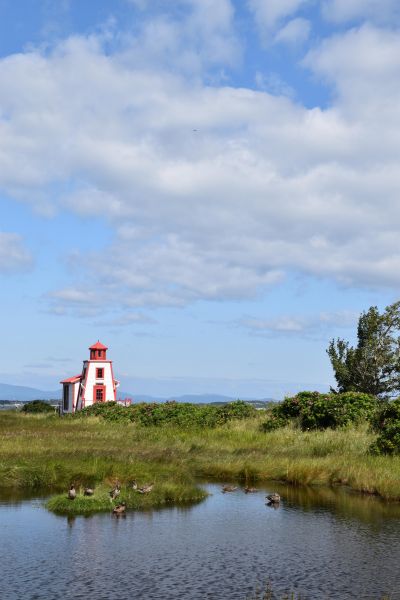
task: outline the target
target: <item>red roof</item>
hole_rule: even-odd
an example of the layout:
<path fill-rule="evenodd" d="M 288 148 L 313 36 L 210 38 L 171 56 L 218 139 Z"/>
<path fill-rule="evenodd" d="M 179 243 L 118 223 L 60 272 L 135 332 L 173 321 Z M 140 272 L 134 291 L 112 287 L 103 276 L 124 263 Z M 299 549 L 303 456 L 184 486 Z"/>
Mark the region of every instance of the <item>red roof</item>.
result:
<path fill-rule="evenodd" d="M 75 383 L 81 380 L 82 376 L 81 374 L 74 376 L 61 381 L 60 383 Z"/>
<path fill-rule="evenodd" d="M 89 347 L 90 350 L 106 350 L 109 348 L 104 345 L 98 340 L 96 343 Z"/>

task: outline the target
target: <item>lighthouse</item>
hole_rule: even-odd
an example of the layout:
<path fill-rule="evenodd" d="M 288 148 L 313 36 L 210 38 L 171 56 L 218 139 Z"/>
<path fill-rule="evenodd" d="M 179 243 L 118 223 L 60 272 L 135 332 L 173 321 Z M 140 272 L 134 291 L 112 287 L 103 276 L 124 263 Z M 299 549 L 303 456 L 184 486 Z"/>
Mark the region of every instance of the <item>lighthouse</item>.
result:
<path fill-rule="evenodd" d="M 62 404 L 62 413 L 73 413 L 93 404 L 100 402 L 116 401 L 116 390 L 119 385 L 118 381 L 114 379 L 112 361 L 107 359 L 107 350 L 109 349 L 99 341 L 89 347 L 90 354 L 89 359 L 83 361 L 82 373 L 59 382 L 63 385 Z"/>

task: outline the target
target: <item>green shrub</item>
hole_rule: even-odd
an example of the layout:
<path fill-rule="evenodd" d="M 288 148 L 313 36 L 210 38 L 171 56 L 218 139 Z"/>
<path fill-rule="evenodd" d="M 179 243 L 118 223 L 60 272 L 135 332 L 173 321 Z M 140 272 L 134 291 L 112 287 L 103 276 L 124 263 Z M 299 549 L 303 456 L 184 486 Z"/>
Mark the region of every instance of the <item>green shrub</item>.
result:
<path fill-rule="evenodd" d="M 254 416 L 256 412 L 254 408 L 245 402 L 239 400 L 222 406 L 204 405 L 198 405 L 187 403 L 179 403 L 172 401 L 161 403 L 141 403 L 132 405 L 128 407 L 122 406 L 114 402 L 97 403 L 75 414 L 78 418 L 88 416 L 98 416 L 108 421 L 117 422 L 132 422 L 142 426 L 162 426 L 171 425 L 183 428 L 195 427 L 215 427 L 233 420 L 248 418 Z"/>
<path fill-rule="evenodd" d="M 185 403 L 179 404 L 173 401 L 162 403 L 144 403 L 132 406 L 132 415 L 131 419 L 135 422 L 143 426 L 176 425 L 182 427 L 186 427 L 193 424 L 197 424 L 201 407 Z"/>
<path fill-rule="evenodd" d="M 98 416 L 108 421 L 119 422 L 130 422 L 130 417 L 129 408 L 122 406 L 115 402 L 106 402 L 104 403 L 96 403 L 90 406 L 85 408 L 81 411 L 77 412 L 74 416 L 79 417 L 94 416 Z"/>
<path fill-rule="evenodd" d="M 272 409 L 270 417 L 262 426 L 263 431 L 270 431 L 286 425 L 290 422 L 295 422 L 304 430 L 335 428 L 364 420 L 371 420 L 376 412 L 379 402 L 376 397 L 367 394 L 355 392 L 348 392 L 340 394 L 322 394 L 318 392 L 310 392 L 304 391 L 292 397 L 287 397 L 278 405 Z"/>
<path fill-rule="evenodd" d="M 375 443 L 371 446 L 371 450 L 375 453 L 382 454 L 400 454 L 400 398 L 389 402 L 386 402 L 373 421 L 373 428 L 379 434 Z"/>
<path fill-rule="evenodd" d="M 240 420 L 252 417 L 256 414 L 256 409 L 249 404 L 241 400 L 237 400 L 223 405 L 217 408 L 218 420 L 218 424 L 221 424 L 236 419 Z"/>
<path fill-rule="evenodd" d="M 35 400 L 30 402 L 25 403 L 22 408 L 22 412 L 29 413 L 55 413 L 54 407 L 53 407 L 48 403 L 44 401 L 40 400 Z"/>
<path fill-rule="evenodd" d="M 275 414 L 271 410 L 271 412 L 268 416 L 267 420 L 261 424 L 260 429 L 265 432 L 273 431 L 280 428 L 284 427 L 288 424 L 289 420 L 286 418 L 279 416 Z"/>

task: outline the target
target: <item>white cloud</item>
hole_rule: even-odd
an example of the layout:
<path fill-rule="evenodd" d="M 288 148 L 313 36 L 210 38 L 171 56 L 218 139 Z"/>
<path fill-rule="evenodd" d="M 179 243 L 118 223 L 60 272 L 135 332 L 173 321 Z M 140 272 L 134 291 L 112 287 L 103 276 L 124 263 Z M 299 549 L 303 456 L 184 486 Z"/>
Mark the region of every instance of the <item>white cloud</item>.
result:
<path fill-rule="evenodd" d="M 257 24 L 262 31 L 269 32 L 279 25 L 282 20 L 297 13 L 299 9 L 309 2 L 309 0 L 248 0 L 248 5 L 253 14 Z"/>
<path fill-rule="evenodd" d="M 322 7 L 323 14 L 327 19 L 336 23 L 341 23 L 356 20 L 370 20 L 379 23 L 385 23 L 392 24 L 400 18 L 400 6 L 398 0 L 324 0 Z"/>
<path fill-rule="evenodd" d="M 320 47 L 311 52 L 305 60 L 306 65 L 335 84 L 342 93 L 346 93 L 348 100 L 354 95 L 359 102 L 361 94 L 365 95 L 364 101 L 368 103 L 372 100 L 383 101 L 388 90 L 399 95 L 400 53 L 400 32 L 376 28 L 367 24 L 359 28 L 354 28 L 325 40 Z"/>
<path fill-rule="evenodd" d="M 76 287 L 70 287 L 54 291 L 48 294 L 49 300 L 49 306 L 46 312 L 56 316 L 65 316 L 72 314 L 81 318 L 92 317 L 102 314 L 104 305 L 105 298 L 98 294 L 90 290 Z"/>
<path fill-rule="evenodd" d="M 94 325 L 102 327 L 108 326 L 115 327 L 125 327 L 130 325 L 134 326 L 139 325 L 153 325 L 157 323 L 155 319 L 143 313 L 139 312 L 132 312 L 128 311 L 120 315 L 109 319 L 104 319 L 95 323 Z"/>
<path fill-rule="evenodd" d="M 0 273 L 11 273 L 28 270 L 32 267 L 33 263 L 32 257 L 28 250 L 24 247 L 23 240 L 21 236 L 15 233 L 4 232 L 0 232 Z"/>
<path fill-rule="evenodd" d="M 150 18 L 144 20 L 138 34 L 128 38 L 125 48 L 124 57 L 126 64 L 149 66 L 158 71 L 168 68 L 175 72 L 180 71 L 191 77 L 197 76 L 206 68 L 233 66 L 240 62 L 241 54 L 241 46 L 234 28 L 234 11 L 230 0 L 178 0 L 174 4 L 175 9 L 180 8 L 180 19 L 175 18 L 165 5 Z"/>
<path fill-rule="evenodd" d="M 306 63 L 318 77 L 325 77 L 337 91 L 337 98 L 327 110 L 305 108 L 287 98 L 243 88 L 212 86 L 170 70 L 157 71 L 127 51 L 107 55 L 98 38 L 70 38 L 46 55 L 34 52 L 12 56 L 0 61 L 0 188 L 33 205 L 67 209 L 78 214 L 105 218 L 115 235 L 109 246 L 75 258 L 80 272 L 53 295 L 53 311 L 64 311 L 71 307 L 86 314 L 100 306 L 182 305 L 198 299 L 251 298 L 292 271 L 334 279 L 345 285 L 388 286 L 400 288 L 400 252 L 398 248 L 400 174 L 398 167 L 400 152 L 400 96 L 400 35 L 366 26 L 332 38 L 308 55 Z"/>
<path fill-rule="evenodd" d="M 293 316 L 285 315 L 267 319 L 263 319 L 251 317 L 244 317 L 234 322 L 234 325 L 244 328 L 253 335 L 260 336 L 285 336 L 287 335 L 304 337 L 306 335 L 312 336 L 326 334 L 327 329 L 332 330 L 332 328 L 344 328 L 353 327 L 356 323 L 358 315 L 350 311 L 341 311 L 329 313 L 326 312 L 310 316 L 304 316 L 297 315 Z"/>
<path fill-rule="evenodd" d="M 255 82 L 257 87 L 261 90 L 269 92 L 271 94 L 279 96 L 286 96 L 290 98 L 295 97 L 295 93 L 294 89 L 289 86 L 277 73 L 271 72 L 267 73 L 267 74 L 257 71 L 255 77 Z"/>
<path fill-rule="evenodd" d="M 96 294 L 92 292 L 86 291 L 79 291 L 75 289 L 68 288 L 60 290 L 53 293 L 52 296 L 55 298 L 68 303 L 85 304 L 92 304 L 96 298 Z"/>
<path fill-rule="evenodd" d="M 304 43 L 308 38 L 310 34 L 311 28 L 310 22 L 306 19 L 302 18 L 298 18 L 291 20 L 283 27 L 279 30 L 275 36 L 274 41 L 278 43 L 291 44 L 295 45 Z"/>
<path fill-rule="evenodd" d="M 351 126 L 359 139 L 363 138 L 366 145 L 361 154 L 361 158 L 369 160 L 378 168 L 393 169 L 398 159 L 399 143 L 397 128 L 400 123 L 400 32 L 365 25 L 352 29 L 324 41 L 319 48 L 310 52 L 304 61 L 305 66 L 311 68 L 318 77 L 331 84 L 337 95 L 336 107 Z M 394 179 L 390 178 L 388 183 Z"/>

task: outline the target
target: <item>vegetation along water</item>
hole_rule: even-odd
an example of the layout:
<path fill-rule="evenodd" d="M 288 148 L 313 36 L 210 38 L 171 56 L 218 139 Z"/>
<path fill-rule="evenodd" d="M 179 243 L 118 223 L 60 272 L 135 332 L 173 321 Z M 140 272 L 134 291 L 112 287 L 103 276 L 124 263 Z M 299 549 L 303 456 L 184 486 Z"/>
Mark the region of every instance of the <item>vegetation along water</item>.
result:
<path fill-rule="evenodd" d="M 303 429 L 300 416 L 279 423 L 277 430 L 269 424 L 275 419 L 274 412 L 257 411 L 241 402 L 220 408 L 170 404 L 137 406 L 132 410 L 114 405 L 98 405 L 78 416 L 63 419 L 53 414 L 34 414 L 4 411 L 0 416 L 0 480 L 2 488 L 43 489 L 61 493 L 50 501 L 49 508 L 60 512 L 82 513 L 110 509 L 110 500 L 108 492 L 118 479 L 121 485 L 120 501 L 126 501 L 129 508 L 141 508 L 201 500 L 206 493 L 195 483 L 198 478 L 221 481 L 238 481 L 245 485 L 268 480 L 278 480 L 298 485 L 346 485 L 357 491 L 377 495 L 389 500 L 400 500 L 400 456 L 377 453 L 374 448 L 379 437 L 366 418 L 360 418 L 348 396 L 347 400 L 356 418 L 339 422 L 338 428 Z M 322 405 L 332 405 L 330 397 L 308 393 L 287 400 L 279 406 L 306 404 L 309 412 L 314 398 L 316 411 L 320 414 Z M 151 494 L 139 494 L 131 487 L 134 479 L 138 485 L 154 484 Z M 68 501 L 66 492 L 73 482 L 79 494 L 74 502 Z M 95 489 L 94 497 L 83 497 L 83 491 L 87 485 Z M 362 413 L 367 403 L 370 411 L 369 401 L 362 395 Z"/>

